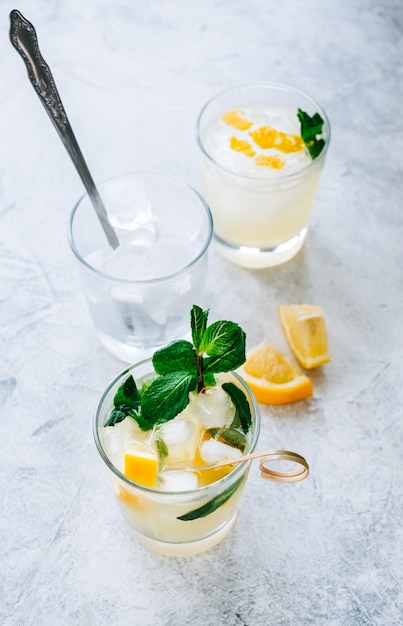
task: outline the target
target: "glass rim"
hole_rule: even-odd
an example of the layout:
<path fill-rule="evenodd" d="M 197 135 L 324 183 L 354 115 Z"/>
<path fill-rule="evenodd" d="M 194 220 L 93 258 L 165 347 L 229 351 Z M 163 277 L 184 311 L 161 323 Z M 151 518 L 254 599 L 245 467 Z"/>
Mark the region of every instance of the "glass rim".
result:
<path fill-rule="evenodd" d="M 133 176 L 148 178 L 153 178 L 168 181 L 186 189 L 194 194 L 200 201 L 205 210 L 207 218 L 208 231 L 204 244 L 197 255 L 188 263 L 183 267 L 170 274 L 149 279 L 128 279 L 116 277 L 106 273 L 94 267 L 89 263 L 85 259 L 80 253 L 76 245 L 73 234 L 73 226 L 74 218 L 82 202 L 89 199 L 88 193 L 82 194 L 75 204 L 70 214 L 68 222 L 68 239 L 72 252 L 80 264 L 97 276 L 103 279 L 117 284 L 130 285 L 153 285 L 168 281 L 180 276 L 186 272 L 202 258 L 207 251 L 211 242 L 213 234 L 213 218 L 209 206 L 201 194 L 192 186 L 184 181 L 175 178 L 168 175 L 155 173 L 150 171 L 143 171 L 140 170 L 116 175 L 99 183 L 98 188 L 108 183 L 118 179 Z"/>
<path fill-rule="evenodd" d="M 213 164 L 224 173 L 238 179 L 245 181 L 252 181 L 264 184 L 296 178 L 315 166 L 323 162 L 330 144 L 331 134 L 331 128 L 330 121 L 323 107 L 315 100 L 305 92 L 297 88 L 281 83 L 247 83 L 245 84 L 233 85 L 218 92 L 207 101 L 202 108 L 196 120 L 195 131 L 197 143 L 203 155 Z M 324 148 L 317 158 L 313 159 L 306 165 L 297 171 L 286 173 L 277 172 L 272 176 L 266 178 L 262 178 L 238 173 L 224 166 L 211 156 L 204 146 L 200 136 L 200 127 L 202 119 L 209 106 L 213 104 L 223 96 L 239 89 L 274 89 L 299 95 L 306 99 L 316 107 L 317 111 L 324 120 L 327 132 L 327 136 Z"/>
<path fill-rule="evenodd" d="M 168 491 L 144 486 L 133 481 L 127 477 L 111 462 L 104 449 L 100 440 L 98 429 L 99 416 L 101 409 L 108 394 L 117 383 L 133 370 L 149 364 L 153 370 L 152 362 L 152 358 L 148 358 L 131 365 L 114 377 L 112 381 L 108 384 L 101 396 L 96 407 L 93 420 L 93 435 L 96 447 L 102 460 L 110 471 L 117 477 L 128 485 L 146 493 L 156 495 L 175 497 L 180 497 L 193 494 L 204 493 L 231 477 L 235 477 L 242 472 L 246 465 L 251 463 L 251 460 L 241 462 L 232 470 L 226 475 L 214 482 L 195 489 L 191 489 L 180 491 Z M 251 401 L 255 417 L 254 430 L 253 435 L 248 453 L 253 452 L 256 446 L 260 432 L 261 421 L 259 408 L 256 400 L 251 390 L 244 379 L 236 372 L 236 371 L 226 372 L 233 375 L 241 384 L 247 393 Z"/>

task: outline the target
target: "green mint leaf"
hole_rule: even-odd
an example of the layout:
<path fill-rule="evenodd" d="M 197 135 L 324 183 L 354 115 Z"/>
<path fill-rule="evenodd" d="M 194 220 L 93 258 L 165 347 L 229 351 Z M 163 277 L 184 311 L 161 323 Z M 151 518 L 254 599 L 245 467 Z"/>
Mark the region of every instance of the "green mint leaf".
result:
<path fill-rule="evenodd" d="M 183 371 L 193 375 L 197 375 L 197 355 L 191 343 L 184 340 L 178 340 L 171 343 L 167 346 L 156 351 L 152 358 L 153 365 L 156 372 L 162 376 L 172 372 Z"/>
<path fill-rule="evenodd" d="M 250 407 L 247 399 L 244 393 L 238 386 L 231 382 L 227 382 L 222 385 L 223 390 L 229 395 L 236 408 L 236 417 L 239 418 L 240 424 L 245 434 L 248 432 L 252 421 Z"/>
<path fill-rule="evenodd" d="M 247 440 L 245 434 L 242 433 L 232 428 L 209 428 L 208 431 L 214 439 L 218 440 L 242 451 L 243 452 L 246 446 Z"/>
<path fill-rule="evenodd" d="M 325 145 L 325 141 L 324 139 L 320 139 L 313 142 L 312 142 L 308 145 L 307 146 L 308 149 L 313 160 L 314 159 L 322 152 L 322 151 Z"/>
<path fill-rule="evenodd" d="M 104 427 L 114 426 L 122 421 L 127 417 L 127 413 L 121 410 L 117 409 L 113 409 L 107 421 L 105 422 Z"/>
<path fill-rule="evenodd" d="M 325 145 L 325 140 L 322 138 L 318 138 L 322 133 L 324 121 L 319 113 L 315 113 L 312 117 L 300 109 L 298 109 L 297 115 L 300 122 L 301 136 L 309 152 L 312 159 L 315 159 L 322 151 Z"/>
<path fill-rule="evenodd" d="M 104 425 L 105 427 L 117 424 L 125 419 L 129 415 L 138 421 L 141 410 L 141 396 L 138 390 L 135 382 L 131 374 L 122 384 L 118 389 L 113 400 L 114 407 L 112 411 Z"/>
<path fill-rule="evenodd" d="M 114 401 L 113 401 L 115 408 L 119 408 L 122 406 L 131 407 L 137 409 L 140 407 L 141 401 L 141 397 L 134 380 L 131 374 L 118 389 L 114 397 Z"/>
<path fill-rule="evenodd" d="M 178 517 L 177 519 L 184 521 L 189 521 L 204 517 L 212 513 L 229 500 L 238 488 L 244 479 L 244 476 L 241 476 L 236 482 L 227 489 L 220 494 L 216 496 L 205 504 L 198 508 L 193 510 L 188 513 Z"/>
<path fill-rule="evenodd" d="M 193 345 L 198 353 L 207 325 L 207 321 L 209 313 L 209 310 L 203 311 L 198 305 L 193 305 L 191 312 L 191 327 Z"/>
<path fill-rule="evenodd" d="M 156 440 L 157 450 L 158 448 L 160 458 L 163 459 L 167 457 L 169 453 L 168 448 L 165 442 L 161 438 L 157 438 Z"/>
<path fill-rule="evenodd" d="M 155 425 L 164 423 L 172 419 L 179 413 L 185 409 L 189 402 L 189 393 L 195 390 L 198 382 L 197 375 L 189 373 L 185 371 L 174 371 L 161 376 L 153 381 L 143 395 L 142 400 L 142 409 L 141 413 L 143 422 L 148 428 L 144 428 L 139 422 L 140 427 L 144 430 L 149 430 Z"/>
<path fill-rule="evenodd" d="M 203 350 L 208 356 L 203 359 L 203 371 L 206 373 L 220 373 L 234 370 L 241 366 L 246 360 L 245 350 L 246 336 L 244 332 L 236 323 L 225 321 L 221 321 L 213 324 L 206 329 L 202 344 Z"/>
<path fill-rule="evenodd" d="M 204 387 L 213 387 L 216 385 L 216 381 L 215 376 L 213 373 L 207 372 L 204 375 Z"/>
<path fill-rule="evenodd" d="M 148 421 L 143 417 L 142 412 L 141 410 L 133 410 L 133 409 L 128 411 L 128 415 L 130 415 L 137 423 L 140 428 L 144 431 L 150 430 L 150 426 Z"/>

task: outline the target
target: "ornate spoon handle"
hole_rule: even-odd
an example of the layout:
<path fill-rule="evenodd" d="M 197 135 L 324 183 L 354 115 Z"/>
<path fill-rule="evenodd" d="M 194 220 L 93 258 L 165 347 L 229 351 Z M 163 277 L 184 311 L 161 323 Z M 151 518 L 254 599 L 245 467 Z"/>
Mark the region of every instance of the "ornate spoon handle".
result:
<path fill-rule="evenodd" d="M 39 49 L 36 32 L 32 24 L 21 15 L 20 11 L 14 10 L 10 13 L 10 41 L 24 61 L 27 68 L 29 79 L 53 123 L 80 176 L 106 235 L 108 242 L 113 249 L 118 248 L 119 242 L 115 232 L 109 222 L 105 208 L 74 135 L 55 84 L 51 71 L 42 56 Z"/>

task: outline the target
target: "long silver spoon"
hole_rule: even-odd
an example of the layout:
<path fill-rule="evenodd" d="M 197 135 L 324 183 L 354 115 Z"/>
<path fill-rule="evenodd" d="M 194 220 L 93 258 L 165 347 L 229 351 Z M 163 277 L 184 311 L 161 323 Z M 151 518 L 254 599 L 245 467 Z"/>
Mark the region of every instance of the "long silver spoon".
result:
<path fill-rule="evenodd" d="M 109 244 L 115 250 L 119 244 L 117 236 L 110 223 L 102 200 L 98 191 L 76 140 L 59 95 L 50 69 L 43 58 L 39 49 L 36 32 L 32 24 L 21 15 L 20 11 L 14 10 L 10 12 L 10 41 L 23 59 L 26 65 L 29 79 L 53 123 L 81 178 L 104 231 Z"/>

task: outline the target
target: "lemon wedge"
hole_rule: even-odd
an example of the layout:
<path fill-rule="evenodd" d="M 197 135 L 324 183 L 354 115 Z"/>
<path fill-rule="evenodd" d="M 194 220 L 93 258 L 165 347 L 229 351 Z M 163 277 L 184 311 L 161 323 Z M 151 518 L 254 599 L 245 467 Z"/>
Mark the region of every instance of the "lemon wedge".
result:
<path fill-rule="evenodd" d="M 315 368 L 329 361 L 327 331 L 323 311 L 321 307 L 316 305 L 279 305 L 279 311 L 280 319 L 283 330 L 291 350 L 294 356 L 300 365 L 307 369 Z"/>
<path fill-rule="evenodd" d="M 273 405 L 287 404 L 305 399 L 313 395 L 313 386 L 311 380 L 278 349 L 274 346 L 266 343 L 256 347 L 249 352 L 245 363 L 238 371 L 250 387 L 258 402 Z"/>

